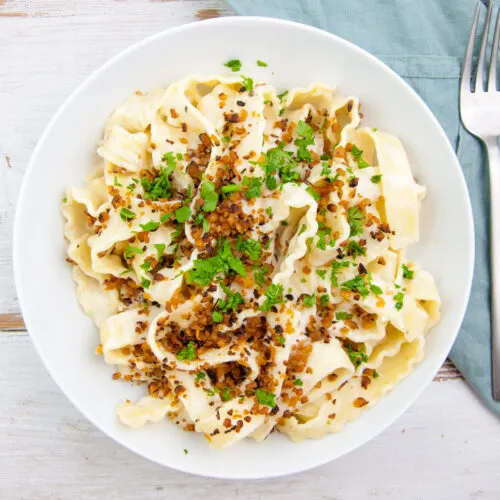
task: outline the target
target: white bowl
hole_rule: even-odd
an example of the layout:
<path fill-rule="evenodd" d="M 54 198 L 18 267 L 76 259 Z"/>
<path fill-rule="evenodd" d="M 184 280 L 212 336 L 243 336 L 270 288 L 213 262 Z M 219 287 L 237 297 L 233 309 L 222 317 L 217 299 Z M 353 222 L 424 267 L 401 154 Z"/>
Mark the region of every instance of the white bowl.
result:
<path fill-rule="evenodd" d="M 413 402 L 431 380 L 448 354 L 461 324 L 469 295 L 473 270 L 474 239 L 471 207 L 460 165 L 440 125 L 420 98 L 402 79 L 374 57 L 352 44 L 328 33 L 299 24 L 272 19 L 234 17 L 207 21 L 166 30 L 122 52 L 89 77 L 68 99 L 53 118 L 34 151 L 19 198 L 14 237 L 14 263 L 17 290 L 25 322 L 40 355 L 56 383 L 80 411 L 101 430 L 122 445 L 151 460 L 172 468 L 201 475 L 226 478 L 263 478 L 303 471 L 341 456 L 367 442 L 385 429 Z M 243 73 L 267 80 L 278 87 L 305 86 L 312 82 L 322 81 L 339 87 L 343 94 L 358 96 L 362 102 L 365 124 L 397 134 L 406 147 L 414 175 L 429 190 L 422 209 L 421 242 L 413 248 L 412 256 L 435 277 L 443 301 L 442 320 L 428 335 L 425 358 L 409 376 L 375 406 L 337 434 L 297 444 L 276 433 L 261 444 L 248 440 L 224 451 L 212 451 L 201 435 L 183 432 L 167 421 L 134 431 L 120 424 L 115 415 L 115 406 L 127 398 L 132 400 L 144 390 L 111 380 L 112 370 L 93 352 L 99 341 L 97 330 L 78 305 L 69 265 L 65 261 L 66 243 L 63 238 L 59 205 L 65 188 L 71 184 L 81 184 L 90 170 L 97 141 L 101 136 L 103 125 L 110 112 L 137 89 L 145 90 L 161 86 L 192 73 L 206 74 L 226 71 L 222 63 L 236 57 L 243 61 Z M 267 61 L 268 68 L 256 67 L 256 59 Z"/>

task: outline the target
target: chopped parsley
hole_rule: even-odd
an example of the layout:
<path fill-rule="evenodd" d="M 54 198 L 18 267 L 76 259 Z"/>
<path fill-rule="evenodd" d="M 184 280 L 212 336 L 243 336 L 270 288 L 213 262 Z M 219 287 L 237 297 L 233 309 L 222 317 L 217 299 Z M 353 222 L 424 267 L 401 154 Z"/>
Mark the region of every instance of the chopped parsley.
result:
<path fill-rule="evenodd" d="M 277 337 L 278 342 L 283 346 L 285 345 L 285 338 L 281 335 Z"/>
<path fill-rule="evenodd" d="M 358 206 L 354 206 L 349 208 L 347 212 L 347 217 L 350 229 L 349 237 L 357 236 L 363 233 L 363 227 L 366 221 L 364 214 Z"/>
<path fill-rule="evenodd" d="M 145 260 L 144 263 L 139 266 L 142 269 L 147 272 L 151 269 L 152 264 L 152 260 L 153 259 L 149 258 Z"/>
<path fill-rule="evenodd" d="M 367 287 L 367 284 L 364 277 L 358 274 L 356 277 L 350 280 L 341 283 L 341 288 L 355 292 L 360 294 L 364 298 L 368 297 L 369 291 Z"/>
<path fill-rule="evenodd" d="M 217 308 L 224 312 L 236 311 L 238 306 L 244 303 L 244 300 L 242 296 L 239 292 L 233 292 L 226 286 L 223 284 L 221 285 L 226 295 L 226 299 L 224 300 L 220 299 L 217 303 Z"/>
<path fill-rule="evenodd" d="M 317 271 L 316 269 L 316 273 L 321 279 L 325 279 L 326 278 L 327 270 L 323 269 L 318 269 Z"/>
<path fill-rule="evenodd" d="M 144 277 L 141 277 L 141 284 L 144 289 L 148 289 L 149 288 L 151 284 L 151 280 L 148 279 Z"/>
<path fill-rule="evenodd" d="M 265 210 L 269 217 L 272 217 L 273 213 L 272 207 L 268 206 Z"/>
<path fill-rule="evenodd" d="M 262 252 L 261 243 L 257 240 L 249 238 L 244 240 L 239 235 L 236 244 L 235 249 L 244 253 L 253 261 L 257 261 L 260 257 Z"/>
<path fill-rule="evenodd" d="M 155 231 L 160 225 L 160 223 L 151 220 L 145 224 L 139 224 L 139 225 L 144 232 Z"/>
<path fill-rule="evenodd" d="M 203 207 L 203 211 L 208 212 L 212 212 L 216 209 L 219 196 L 215 190 L 215 186 L 212 182 L 206 181 L 201 184 L 200 192 L 201 196 L 204 201 Z"/>
<path fill-rule="evenodd" d="M 226 194 L 234 192 L 238 192 L 241 191 L 241 186 L 239 185 L 229 184 L 231 185 L 226 185 L 221 188 L 222 193 Z"/>
<path fill-rule="evenodd" d="M 300 174 L 296 169 L 297 163 L 293 158 L 292 152 L 284 150 L 285 144 L 281 143 L 276 147 L 271 149 L 266 152 L 264 162 L 260 164 L 265 173 L 265 183 L 269 190 L 273 190 L 277 188 L 277 183 L 275 175 L 278 174 L 283 183 L 296 182 L 300 179 Z"/>
<path fill-rule="evenodd" d="M 166 245 L 162 243 L 158 244 L 156 244 L 154 245 L 156 249 L 158 258 L 158 260 L 160 259 L 165 249 Z"/>
<path fill-rule="evenodd" d="M 184 223 L 190 218 L 191 214 L 191 209 L 187 206 L 183 206 L 178 209 L 175 210 L 175 214 L 176 218 L 179 223 Z"/>
<path fill-rule="evenodd" d="M 277 405 L 275 401 L 276 395 L 266 390 L 262 389 L 257 389 L 255 393 L 258 401 L 261 404 L 273 408 Z"/>
<path fill-rule="evenodd" d="M 306 189 L 307 192 L 312 196 L 315 201 L 319 201 L 321 199 L 321 195 L 314 190 L 311 186 L 308 186 Z"/>
<path fill-rule="evenodd" d="M 245 194 L 247 199 L 257 198 L 261 196 L 262 178 L 258 177 L 244 177 L 243 181 L 243 185 L 248 188 Z"/>
<path fill-rule="evenodd" d="M 363 343 L 359 350 L 354 350 L 349 344 L 347 347 L 347 353 L 349 357 L 350 360 L 356 368 L 360 366 L 362 363 L 366 363 L 368 360 L 366 353 L 365 345 Z"/>
<path fill-rule="evenodd" d="M 336 320 L 343 321 L 352 319 L 353 315 L 348 313 L 344 311 L 338 311 L 340 312 L 336 312 L 335 315 Z"/>
<path fill-rule="evenodd" d="M 332 263 L 331 276 L 330 280 L 332 285 L 335 287 L 339 287 L 338 279 L 338 275 L 342 270 L 342 269 L 350 266 L 349 262 L 345 261 L 333 261 Z"/>
<path fill-rule="evenodd" d="M 322 295 L 321 294 L 320 300 L 320 304 L 323 308 L 324 307 L 329 303 L 329 296 L 326 294 Z"/>
<path fill-rule="evenodd" d="M 213 311 L 212 314 L 212 319 L 214 323 L 219 323 L 223 321 L 223 314 L 217 311 Z"/>
<path fill-rule="evenodd" d="M 366 255 L 366 248 L 361 247 L 356 241 L 352 240 L 346 245 L 346 248 L 351 256 L 354 258 Z"/>
<path fill-rule="evenodd" d="M 258 286 L 262 287 L 265 285 L 266 281 L 266 277 L 269 271 L 268 266 L 264 266 L 260 267 L 256 266 L 253 268 L 254 274 L 253 272 L 254 279 Z"/>
<path fill-rule="evenodd" d="M 142 254 L 144 250 L 141 248 L 128 245 L 125 250 L 124 253 L 124 257 L 127 259 L 129 259 L 136 255 Z"/>
<path fill-rule="evenodd" d="M 116 175 L 114 177 L 114 186 L 120 187 L 124 187 L 123 186 L 122 184 L 118 182 L 118 179 Z"/>
<path fill-rule="evenodd" d="M 260 308 L 263 311 L 268 311 L 274 306 L 283 302 L 283 286 L 280 284 L 276 284 L 272 283 L 266 290 L 264 294 L 266 299 L 264 303 Z"/>
<path fill-rule="evenodd" d="M 352 144 L 352 147 L 351 152 L 357 163 L 359 168 L 362 169 L 369 167 L 369 165 L 362 157 L 363 151 L 359 149 L 356 145 Z"/>
<path fill-rule="evenodd" d="M 229 136 L 222 136 L 221 140 L 225 143 L 229 143 L 231 141 L 231 137 Z"/>
<path fill-rule="evenodd" d="M 380 376 L 380 375 L 375 369 L 373 373 L 373 378 L 379 378 Z"/>
<path fill-rule="evenodd" d="M 413 280 L 414 278 L 414 271 L 409 269 L 404 263 L 402 266 L 403 276 L 403 278 L 409 280 Z"/>
<path fill-rule="evenodd" d="M 298 234 L 300 235 L 304 233 L 307 229 L 307 225 L 306 224 L 302 224 Z"/>
<path fill-rule="evenodd" d="M 381 173 L 380 175 L 375 175 L 371 176 L 371 182 L 375 184 L 379 184 L 381 181 L 382 177 Z"/>
<path fill-rule="evenodd" d="M 242 64 L 240 60 L 238 59 L 231 59 L 224 64 L 224 66 L 228 67 L 233 72 L 238 72 L 241 70 Z"/>
<path fill-rule="evenodd" d="M 144 190 L 144 198 L 154 201 L 160 198 L 171 198 L 172 183 L 170 179 L 170 176 L 173 172 L 176 166 L 176 161 L 173 152 L 168 152 L 163 156 L 162 160 L 166 162 L 167 166 L 164 168 L 160 167 L 158 176 L 151 181 L 146 177 L 141 177 L 141 184 Z"/>
<path fill-rule="evenodd" d="M 297 378 L 294 381 L 294 385 L 299 387 L 303 386 L 303 381 L 301 379 Z"/>
<path fill-rule="evenodd" d="M 266 67 L 269 65 L 265 62 L 260 60 L 257 60 L 257 65 L 260 67 Z"/>
<path fill-rule="evenodd" d="M 241 260 L 233 255 L 230 245 L 228 240 L 220 240 L 218 247 L 218 255 L 204 259 L 195 259 L 193 267 L 187 274 L 187 282 L 203 286 L 209 285 L 214 279 L 217 274 L 222 273 L 228 273 L 232 271 L 242 276 L 246 277 L 246 270 Z"/>
<path fill-rule="evenodd" d="M 160 217 L 160 221 L 162 224 L 166 222 L 167 222 L 168 219 L 173 216 L 173 214 L 172 212 L 168 212 Z"/>
<path fill-rule="evenodd" d="M 126 221 L 134 219 L 136 216 L 136 214 L 130 210 L 126 208 L 122 208 L 119 213 L 122 220 Z"/>
<path fill-rule="evenodd" d="M 249 92 L 253 91 L 254 85 L 253 79 L 249 77 L 246 77 L 242 75 L 242 79 L 243 85 L 248 92 Z"/>
<path fill-rule="evenodd" d="M 229 387 L 225 386 L 220 392 L 220 396 L 222 401 L 225 402 L 229 401 L 231 398 L 230 396 L 231 392 Z"/>
<path fill-rule="evenodd" d="M 325 227 L 325 225 L 324 224 L 320 222 L 320 228 L 318 231 L 317 236 L 318 240 L 316 244 L 316 247 L 322 250 L 326 250 L 326 246 L 327 244 L 326 240 L 326 236 L 330 235 L 331 231 L 331 228 Z M 335 241 L 331 241 L 328 245 L 333 246 L 332 243 L 335 244 Z"/>
<path fill-rule="evenodd" d="M 300 119 L 297 124 L 296 131 L 300 137 L 299 139 L 295 139 L 294 143 L 298 148 L 297 152 L 297 156 L 299 160 L 309 162 L 312 160 L 311 154 L 306 147 L 314 144 L 314 129 L 310 125 Z"/>
<path fill-rule="evenodd" d="M 182 350 L 176 356 L 179 361 L 186 361 L 184 360 L 192 361 L 197 358 L 196 345 L 194 342 L 190 341 L 187 346 L 184 346 Z"/>
<path fill-rule="evenodd" d="M 209 223 L 204 214 L 200 212 L 201 213 L 198 213 L 194 219 L 194 223 L 197 225 L 202 225 L 203 231 L 203 233 L 207 233 L 209 230 Z"/>
<path fill-rule="evenodd" d="M 379 286 L 372 284 L 371 283 L 370 288 L 371 293 L 376 294 L 374 295 L 379 295 L 383 294 L 383 291 Z"/>
<path fill-rule="evenodd" d="M 198 381 L 206 379 L 206 373 L 204 371 L 200 371 L 195 374 L 195 381 Z"/>
<path fill-rule="evenodd" d="M 305 294 L 307 295 L 303 295 L 302 301 L 303 301 L 304 306 L 309 307 L 313 307 L 313 306 L 315 303 L 315 295 L 309 295 Z"/>
<path fill-rule="evenodd" d="M 395 307 L 397 310 L 401 310 L 403 306 L 404 294 L 403 292 L 398 292 L 398 293 L 394 295 Z"/>

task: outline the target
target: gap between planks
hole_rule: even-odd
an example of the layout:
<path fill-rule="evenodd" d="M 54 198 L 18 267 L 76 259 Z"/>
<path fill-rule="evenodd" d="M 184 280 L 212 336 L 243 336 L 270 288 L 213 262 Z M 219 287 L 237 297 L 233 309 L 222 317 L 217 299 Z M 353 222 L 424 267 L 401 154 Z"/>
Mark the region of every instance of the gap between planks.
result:
<path fill-rule="evenodd" d="M 0 335 L 2 332 L 7 333 L 18 332 L 27 333 L 22 317 L 17 314 L 0 314 Z M 463 378 L 460 372 L 456 368 L 450 360 L 446 360 L 435 377 L 433 381 L 442 382 Z"/>

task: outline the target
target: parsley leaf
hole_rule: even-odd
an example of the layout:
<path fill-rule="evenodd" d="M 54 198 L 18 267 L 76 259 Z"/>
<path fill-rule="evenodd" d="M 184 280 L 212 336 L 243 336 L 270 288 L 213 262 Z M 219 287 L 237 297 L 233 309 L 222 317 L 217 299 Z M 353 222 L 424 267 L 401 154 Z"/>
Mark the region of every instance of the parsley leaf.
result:
<path fill-rule="evenodd" d="M 333 261 L 332 264 L 331 277 L 330 279 L 331 283 L 334 287 L 338 287 L 339 285 L 338 280 L 338 276 L 337 275 L 341 272 L 342 268 L 350 267 L 349 266 L 349 262 L 345 261 Z"/>
<path fill-rule="evenodd" d="M 336 312 L 335 315 L 336 320 L 342 321 L 350 319 L 352 319 L 353 315 L 348 313 L 344 311 L 338 311 L 340 312 Z"/>
<path fill-rule="evenodd" d="M 241 70 L 242 64 L 240 60 L 238 59 L 231 59 L 224 64 L 224 66 L 228 67 L 233 72 L 238 72 Z"/>
<path fill-rule="evenodd" d="M 217 302 L 217 307 L 224 312 L 236 311 L 238 306 L 244 303 L 244 300 L 242 296 L 239 292 L 233 292 L 226 286 L 222 284 L 222 288 L 226 294 L 226 300 L 222 300 L 222 299 Z"/>
<path fill-rule="evenodd" d="M 409 280 L 413 280 L 414 278 L 414 271 L 409 269 L 404 263 L 402 266 L 403 274 L 403 278 Z"/>
<path fill-rule="evenodd" d="M 325 307 L 329 302 L 329 296 L 326 294 L 325 294 L 320 297 L 320 302 L 321 306 Z"/>
<path fill-rule="evenodd" d="M 244 266 L 240 259 L 235 257 L 232 253 L 228 239 L 219 241 L 219 250 L 217 255 L 204 259 L 195 259 L 193 267 L 187 274 L 187 282 L 196 284 L 201 286 L 205 286 L 211 283 L 217 274 L 222 273 L 227 273 L 231 270 L 242 276 L 246 276 L 246 271 Z"/>
<path fill-rule="evenodd" d="M 242 75 L 242 79 L 243 85 L 248 92 L 250 92 L 253 90 L 254 86 L 253 79 L 249 77 L 246 77 Z"/>
<path fill-rule="evenodd" d="M 256 198 L 261 196 L 262 178 L 258 177 L 244 177 L 243 181 L 243 185 L 248 188 L 245 194 L 247 199 Z"/>
<path fill-rule="evenodd" d="M 158 259 L 158 261 L 161 257 L 165 249 L 166 245 L 162 243 L 158 244 L 156 244 L 154 245 L 157 251 Z"/>
<path fill-rule="evenodd" d="M 126 208 L 122 208 L 119 213 L 122 220 L 126 221 L 134 219 L 136 216 L 136 214 L 130 210 Z"/>
<path fill-rule="evenodd" d="M 257 261 L 260 257 L 262 252 L 261 243 L 257 240 L 249 238 L 245 240 L 242 239 L 239 235 L 237 241 L 235 249 L 244 253 L 253 261 Z"/>
<path fill-rule="evenodd" d="M 305 294 L 302 299 L 304 306 L 309 307 L 313 307 L 313 306 L 315 303 L 315 295 L 309 295 Z"/>
<path fill-rule="evenodd" d="M 403 292 L 398 292 L 398 293 L 394 295 L 395 307 L 397 310 L 401 310 L 403 306 L 404 294 Z"/>
<path fill-rule="evenodd" d="M 375 175 L 371 176 L 371 182 L 375 184 L 379 184 L 381 181 L 382 177 L 381 173 L 380 175 Z"/>
<path fill-rule="evenodd" d="M 261 404 L 273 408 L 277 405 L 275 401 L 276 395 L 266 390 L 262 389 L 257 389 L 255 393 L 258 401 Z"/>
<path fill-rule="evenodd" d="M 241 187 L 240 185 L 230 184 L 231 185 L 226 185 L 221 188 L 222 193 L 226 194 L 234 192 L 238 192 L 241 191 Z"/>
<path fill-rule="evenodd" d="M 294 380 L 294 385 L 299 387 L 303 386 L 303 381 L 300 379 L 298 378 Z"/>
<path fill-rule="evenodd" d="M 356 368 L 360 366 L 362 363 L 366 363 L 368 360 L 366 353 L 365 345 L 363 343 L 361 347 L 359 350 L 354 350 L 349 344 L 347 347 L 347 353 L 349 357 L 350 360 Z"/>
<path fill-rule="evenodd" d="M 366 221 L 364 214 L 358 206 L 354 206 L 349 208 L 347 212 L 347 217 L 350 229 L 349 237 L 357 236 L 363 233 L 363 227 Z"/>
<path fill-rule="evenodd" d="M 298 139 L 295 139 L 294 144 L 298 146 L 297 155 L 298 159 L 302 161 L 310 162 L 312 160 L 311 153 L 307 150 L 307 146 L 314 144 L 314 129 L 304 121 L 300 120 L 297 125 L 296 130 L 297 134 L 302 138 Z"/>
<path fill-rule="evenodd" d="M 202 225 L 203 231 L 203 233 L 207 233 L 209 230 L 209 223 L 204 214 L 200 212 L 196 216 L 193 222 L 197 225 Z"/>
<path fill-rule="evenodd" d="M 257 65 L 261 67 L 266 67 L 269 65 L 263 61 L 259 60 L 257 60 Z"/>
<path fill-rule="evenodd" d="M 124 257 L 127 259 L 132 258 L 134 254 L 142 254 L 144 250 L 141 248 L 128 245 L 125 250 L 124 253 Z"/>
<path fill-rule="evenodd" d="M 119 182 L 117 177 L 115 174 L 114 179 L 114 186 L 122 187 L 124 186 L 120 183 Z"/>
<path fill-rule="evenodd" d="M 311 186 L 308 186 L 306 189 L 307 192 L 313 197 L 315 201 L 319 201 L 321 199 L 321 195 L 314 190 Z"/>
<path fill-rule="evenodd" d="M 176 356 L 179 361 L 190 360 L 188 361 L 192 361 L 197 358 L 196 345 L 194 342 L 190 341 L 187 346 L 184 346 L 182 350 Z"/>
<path fill-rule="evenodd" d="M 263 287 L 266 282 L 266 277 L 269 270 L 267 266 L 257 267 L 257 266 L 253 268 L 254 272 L 254 279 L 258 286 Z"/>
<path fill-rule="evenodd" d="M 383 294 L 383 291 L 379 286 L 372 284 L 371 283 L 370 288 L 371 293 L 376 294 L 374 295 L 379 295 Z"/>
<path fill-rule="evenodd" d="M 195 374 L 195 381 L 198 381 L 206 379 L 206 373 L 204 371 L 200 371 Z"/>
<path fill-rule="evenodd" d="M 176 161 L 173 152 L 169 152 L 164 155 L 162 159 L 166 162 L 167 166 L 164 168 L 160 168 L 158 176 L 151 181 L 146 177 L 141 177 L 141 184 L 145 191 L 144 196 L 145 199 L 149 199 L 155 201 L 159 198 L 170 198 L 172 194 L 171 192 L 172 186 L 170 176 L 173 172 L 176 166 Z"/>
<path fill-rule="evenodd" d="M 223 321 L 223 317 L 222 313 L 221 313 L 217 311 L 213 311 L 212 314 L 212 319 L 214 323 L 219 323 Z"/>
<path fill-rule="evenodd" d="M 264 303 L 260 308 L 263 311 L 268 311 L 274 306 L 283 302 L 283 285 L 279 284 L 272 283 L 266 290 L 264 294 L 266 299 Z"/>
<path fill-rule="evenodd" d="M 152 281 L 144 277 L 141 277 L 141 284 L 144 289 L 148 289 L 150 286 L 151 282 Z"/>
<path fill-rule="evenodd" d="M 350 280 L 341 283 L 341 288 L 356 292 L 360 294 L 364 298 L 368 297 L 369 292 L 365 280 L 361 275 L 357 275 L 356 277 Z"/>
<path fill-rule="evenodd" d="M 280 145 L 267 151 L 265 155 L 264 161 L 261 165 L 265 173 L 265 185 L 271 190 L 276 189 L 277 185 L 275 174 L 278 174 L 283 183 L 294 182 L 298 181 L 300 179 L 300 175 L 298 171 L 296 171 L 297 163 L 293 158 L 292 152 L 284 150 L 285 144 L 280 142 Z"/>
<path fill-rule="evenodd" d="M 366 255 L 366 248 L 360 246 L 356 241 L 352 240 L 351 239 L 345 248 L 348 250 L 349 255 L 355 258 L 358 256 L 362 256 Z"/>
<path fill-rule="evenodd" d="M 159 228 L 160 223 L 151 220 L 145 224 L 139 224 L 139 225 L 144 232 L 154 231 Z"/>
<path fill-rule="evenodd" d="M 175 214 L 176 218 L 179 223 L 184 223 L 188 220 L 191 215 L 191 209 L 187 206 L 183 206 L 178 209 L 175 210 Z"/>
<path fill-rule="evenodd" d="M 204 201 L 203 207 L 203 211 L 208 212 L 212 212 L 216 209 L 219 196 L 215 190 L 215 185 L 211 182 L 207 181 L 202 183 L 200 192 L 202 197 Z"/>
<path fill-rule="evenodd" d="M 168 212 L 160 217 L 160 221 L 162 224 L 166 222 L 167 222 L 168 219 L 173 216 L 173 214 L 172 212 Z"/>
<path fill-rule="evenodd" d="M 363 151 L 359 149 L 356 145 L 352 144 L 352 147 L 351 152 L 357 163 L 359 168 L 362 169 L 369 167 L 369 165 L 362 157 Z"/>
<path fill-rule="evenodd" d="M 316 273 L 321 279 L 325 279 L 326 277 L 327 270 L 323 269 L 318 269 L 317 271 L 316 269 Z"/>

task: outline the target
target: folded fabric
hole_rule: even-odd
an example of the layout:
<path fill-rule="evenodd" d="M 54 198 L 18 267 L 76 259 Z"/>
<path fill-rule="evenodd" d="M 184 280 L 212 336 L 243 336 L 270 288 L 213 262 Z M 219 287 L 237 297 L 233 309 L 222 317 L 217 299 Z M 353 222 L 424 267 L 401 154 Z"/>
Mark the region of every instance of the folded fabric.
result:
<path fill-rule="evenodd" d="M 489 271 L 489 190 L 486 158 L 479 142 L 464 130 L 459 120 L 459 83 L 461 66 L 476 4 L 474 0 L 380 0 L 257 0 L 227 0 L 239 14 L 280 18 L 300 22 L 318 27 L 353 42 L 376 56 L 402 76 L 423 98 L 437 117 L 456 151 L 464 171 L 473 207 L 475 227 L 476 251 L 475 272 L 470 301 L 463 324 L 450 356 L 469 383 L 490 409 L 500 414 L 500 404 L 492 399 L 491 364 L 491 339 L 489 294 L 490 290 Z"/>

